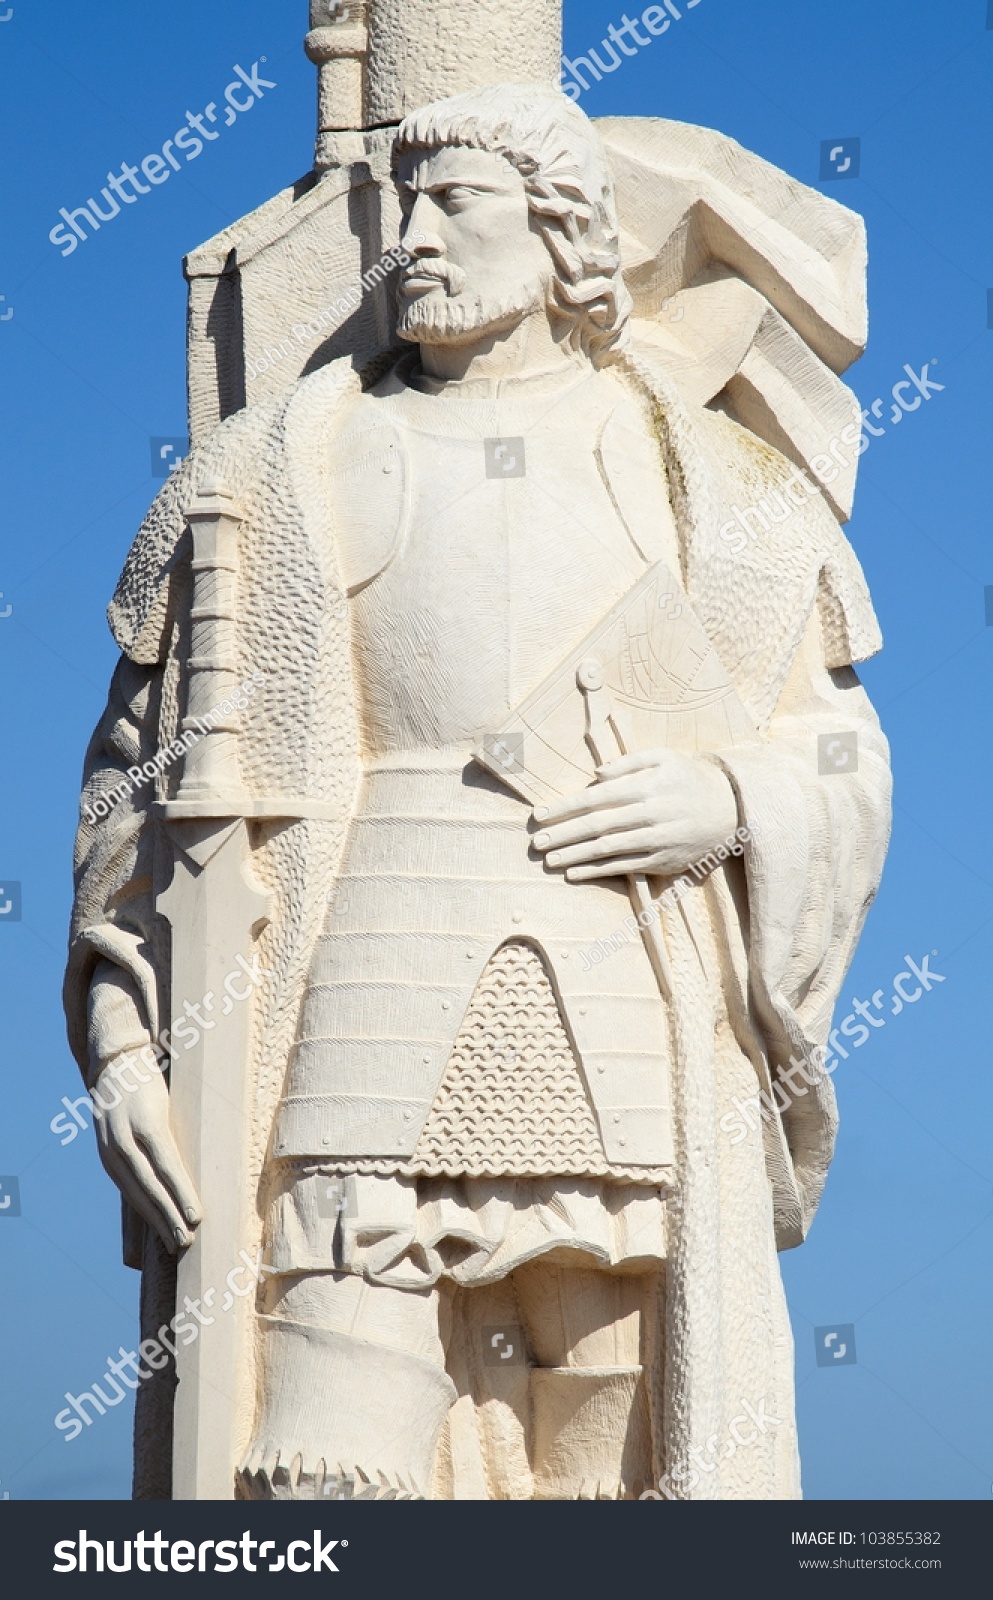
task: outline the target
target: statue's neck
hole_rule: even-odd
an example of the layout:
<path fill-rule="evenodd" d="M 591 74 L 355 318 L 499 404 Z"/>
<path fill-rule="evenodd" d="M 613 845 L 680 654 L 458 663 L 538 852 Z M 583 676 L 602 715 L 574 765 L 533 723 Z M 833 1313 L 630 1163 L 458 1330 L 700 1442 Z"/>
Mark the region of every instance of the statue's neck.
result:
<path fill-rule="evenodd" d="M 588 358 L 574 351 L 565 341 L 564 330 L 554 329 L 544 311 L 525 316 L 515 328 L 500 334 L 488 333 L 473 343 L 459 344 L 420 343 L 420 352 L 424 386 L 435 392 L 466 393 L 470 388 L 474 396 L 483 394 L 495 397 L 508 385 L 513 386 L 538 379 L 560 381 L 565 387 L 590 370 Z"/>
<path fill-rule="evenodd" d="M 413 358 L 403 373 L 403 381 L 410 387 L 426 394 L 464 401 L 491 401 L 518 395 L 522 397 L 540 394 L 558 395 L 584 381 L 595 371 L 589 361 L 498 377 L 472 376 L 461 379 L 440 379 L 427 372 Z"/>

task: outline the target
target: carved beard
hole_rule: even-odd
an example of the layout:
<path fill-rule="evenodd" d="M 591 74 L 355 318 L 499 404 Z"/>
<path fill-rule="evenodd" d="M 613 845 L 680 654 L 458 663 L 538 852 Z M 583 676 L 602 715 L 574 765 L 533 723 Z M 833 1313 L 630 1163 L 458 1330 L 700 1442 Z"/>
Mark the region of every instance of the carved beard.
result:
<path fill-rule="evenodd" d="M 398 336 L 413 343 L 456 345 L 472 340 L 489 330 L 509 330 L 517 325 L 528 315 L 546 305 L 546 293 L 543 283 L 522 286 L 518 292 L 502 302 L 480 297 L 442 298 L 436 293 L 402 304 L 397 326 Z M 442 279 L 444 283 L 450 295 L 449 279 Z"/>

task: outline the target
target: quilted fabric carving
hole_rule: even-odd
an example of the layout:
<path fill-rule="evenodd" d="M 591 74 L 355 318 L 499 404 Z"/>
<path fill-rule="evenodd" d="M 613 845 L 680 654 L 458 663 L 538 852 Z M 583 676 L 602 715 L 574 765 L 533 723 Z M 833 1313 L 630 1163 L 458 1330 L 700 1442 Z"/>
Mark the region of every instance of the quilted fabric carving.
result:
<path fill-rule="evenodd" d="M 536 950 L 524 943 L 507 943 L 494 954 L 483 973 L 458 1036 L 436 1100 L 413 1158 L 426 1171 L 456 1175 L 598 1174 L 607 1170 L 596 1123 L 546 970 Z"/>

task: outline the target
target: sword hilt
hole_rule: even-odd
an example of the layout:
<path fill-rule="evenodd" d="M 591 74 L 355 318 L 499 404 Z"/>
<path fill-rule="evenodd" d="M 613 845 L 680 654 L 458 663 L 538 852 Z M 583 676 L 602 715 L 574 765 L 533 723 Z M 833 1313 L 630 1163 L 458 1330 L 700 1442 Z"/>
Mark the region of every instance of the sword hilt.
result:
<path fill-rule="evenodd" d="M 191 654 L 187 662 L 187 703 L 181 731 L 196 736 L 187 751 L 177 797 L 185 803 L 200 802 L 208 805 L 222 795 L 239 796 L 242 790 L 237 747 L 241 718 L 229 699 L 238 687 L 237 604 L 238 548 L 242 514 L 231 490 L 218 480 L 208 480 L 185 515 L 193 537 L 193 601 L 191 609 Z"/>

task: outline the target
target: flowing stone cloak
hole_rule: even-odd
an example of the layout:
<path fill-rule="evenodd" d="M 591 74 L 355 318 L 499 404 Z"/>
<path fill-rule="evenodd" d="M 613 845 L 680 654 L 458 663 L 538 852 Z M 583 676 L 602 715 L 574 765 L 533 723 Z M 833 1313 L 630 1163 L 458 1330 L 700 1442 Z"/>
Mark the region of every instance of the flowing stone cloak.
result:
<path fill-rule="evenodd" d="M 651 411 L 670 485 L 686 591 L 761 736 L 756 745 L 719 753 L 754 838 L 745 851 L 745 893 L 731 868 L 721 868 L 662 920 L 676 979 L 673 1026 L 678 1058 L 675 1091 L 680 1196 L 667 1270 L 665 1461 L 673 1468 L 712 1436 L 725 1437 L 729 1415 L 766 1397 L 792 1419 L 791 1352 L 781 1319 L 762 1308 L 779 1287 L 772 1250 L 800 1243 L 814 1214 L 833 1150 L 836 1116 L 831 1078 L 811 1065 L 814 1084 L 762 1127 L 773 1202 L 767 1221 L 768 1260 L 736 1247 L 732 1140 L 720 1126 L 708 963 L 720 966 L 733 1020 L 736 1008 L 759 1089 L 794 1057 L 815 1062 L 883 864 L 890 823 L 887 745 L 851 666 L 881 647 L 860 565 L 820 495 L 734 554 L 718 533 L 736 506 L 748 508 L 789 480 L 792 468 L 779 453 L 718 412 L 688 409 L 649 353 L 635 351 L 627 375 Z M 190 542 L 183 515 L 204 480 L 221 478 L 241 507 L 238 644 L 240 676 L 266 679 L 245 715 L 239 747 L 244 785 L 255 798 L 306 797 L 327 810 L 324 820 L 252 824 L 254 870 L 275 901 L 258 953 L 270 979 L 255 997 L 248 1077 L 254 1111 L 249 1165 L 254 1211 L 261 1215 L 264 1158 L 312 955 L 332 891 L 361 772 L 345 598 L 336 571 L 328 444 L 354 397 L 388 370 L 388 354 L 360 375 L 343 359 L 304 379 L 288 397 L 238 413 L 220 425 L 165 484 L 136 539 L 108 615 L 122 653 L 108 708 L 87 754 L 83 804 L 118 786 L 128 767 L 174 741 L 182 711 L 189 628 Z M 175 792 L 175 767 L 119 802 L 102 822 L 81 822 L 77 846 L 77 887 L 65 997 L 71 1047 L 90 1082 L 100 1060 L 156 1036 L 170 1018 L 167 936 L 153 909 L 157 851 L 165 848 L 149 806 Z M 760 1447 L 736 1453 L 695 1485 L 684 1471 L 672 1492 L 686 1498 L 786 1498 L 799 1492 L 792 1420 Z M 136 1495 L 168 1498 L 171 1391 L 166 1373 L 139 1392 Z M 132 1218 L 125 1231 L 130 1263 L 144 1266 L 143 1335 L 171 1316 L 169 1263 L 154 1237 Z M 859 769 L 843 775 L 818 773 L 818 736 L 841 730 L 859 733 Z M 254 1405 L 254 1374 L 245 1373 L 238 1407 L 246 1438 Z M 769 1192 L 753 1197 L 759 1228 Z"/>

